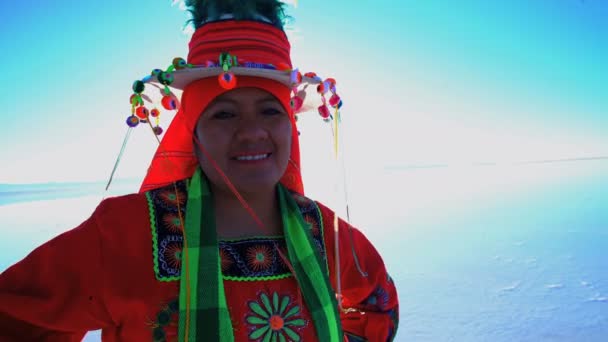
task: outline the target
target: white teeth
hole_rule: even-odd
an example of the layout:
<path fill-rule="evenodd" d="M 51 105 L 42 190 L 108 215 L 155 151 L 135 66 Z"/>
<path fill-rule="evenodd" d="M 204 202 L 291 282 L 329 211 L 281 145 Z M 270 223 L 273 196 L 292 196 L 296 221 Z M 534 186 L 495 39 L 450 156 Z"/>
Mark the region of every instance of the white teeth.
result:
<path fill-rule="evenodd" d="M 237 160 L 242 160 L 240 161 L 246 160 L 244 161 L 261 160 L 266 158 L 270 155 L 268 154 L 261 154 L 261 155 L 243 156 L 236 157 Z"/>

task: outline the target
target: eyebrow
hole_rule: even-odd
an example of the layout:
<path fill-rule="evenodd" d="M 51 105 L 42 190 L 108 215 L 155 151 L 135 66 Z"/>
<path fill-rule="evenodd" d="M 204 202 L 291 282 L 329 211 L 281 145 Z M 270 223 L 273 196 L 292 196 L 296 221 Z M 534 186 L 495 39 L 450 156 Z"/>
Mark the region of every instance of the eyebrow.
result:
<path fill-rule="evenodd" d="M 256 105 L 257 104 L 268 102 L 273 102 L 280 103 L 275 97 L 270 95 L 256 101 Z M 214 101 L 216 104 L 221 103 L 223 103 L 238 104 L 238 101 L 234 99 L 228 98 L 219 98 Z"/>

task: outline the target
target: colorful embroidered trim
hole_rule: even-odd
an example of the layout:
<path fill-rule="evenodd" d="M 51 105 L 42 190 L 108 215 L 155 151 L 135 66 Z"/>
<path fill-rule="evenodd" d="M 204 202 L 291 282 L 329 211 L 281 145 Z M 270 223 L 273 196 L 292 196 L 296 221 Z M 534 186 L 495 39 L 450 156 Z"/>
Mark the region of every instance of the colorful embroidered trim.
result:
<path fill-rule="evenodd" d="M 173 185 L 145 192 L 148 201 L 152 240 L 152 253 L 155 275 L 158 281 L 175 281 L 180 280 L 183 239 Z M 286 247 L 284 237 L 257 237 L 253 238 L 218 241 L 223 275 L 225 280 L 242 281 L 263 281 L 275 279 L 283 279 L 291 276 L 289 271 L 273 248 L 276 243 L 284 251 Z M 323 226 L 320 210 L 314 201 L 299 195 L 291 193 L 304 219 L 310 228 L 314 244 L 324 262 L 327 268 L 327 260 L 325 248 Z M 257 264 L 247 256 L 250 250 L 257 246 L 261 248 L 268 247 L 269 255 L 272 265 L 266 267 L 262 264 Z M 185 210 L 187 199 L 186 181 L 181 181 L 176 183 L 179 193 L 182 216 L 185 220 L 186 214 Z"/>
<path fill-rule="evenodd" d="M 181 255 L 183 247 L 183 242 L 182 229 L 179 220 L 178 208 L 173 185 L 153 190 L 145 193 L 149 207 L 149 213 L 151 225 L 153 261 L 156 278 L 160 281 L 176 281 L 180 279 L 181 269 Z M 187 193 L 185 181 L 180 181 L 175 183 L 179 195 L 181 212 L 183 218 L 185 215 L 186 193 Z"/>

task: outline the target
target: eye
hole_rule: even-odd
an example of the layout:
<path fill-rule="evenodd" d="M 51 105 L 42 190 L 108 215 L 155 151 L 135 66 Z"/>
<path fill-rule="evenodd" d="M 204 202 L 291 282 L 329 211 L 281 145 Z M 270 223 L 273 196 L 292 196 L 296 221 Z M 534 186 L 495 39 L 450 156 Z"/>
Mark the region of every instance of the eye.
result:
<path fill-rule="evenodd" d="M 214 119 L 216 119 L 223 120 L 231 118 L 235 116 L 233 113 L 227 111 L 221 110 L 216 112 L 212 115 L 213 120 Z"/>
<path fill-rule="evenodd" d="M 262 113 L 265 115 L 267 115 L 271 116 L 276 115 L 283 114 L 283 111 L 273 107 L 268 108 L 264 109 Z"/>

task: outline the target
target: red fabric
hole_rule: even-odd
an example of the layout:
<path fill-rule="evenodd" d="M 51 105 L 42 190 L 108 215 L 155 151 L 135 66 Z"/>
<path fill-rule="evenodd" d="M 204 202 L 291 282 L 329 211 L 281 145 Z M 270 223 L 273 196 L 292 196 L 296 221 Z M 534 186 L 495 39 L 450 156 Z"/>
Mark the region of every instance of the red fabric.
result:
<path fill-rule="evenodd" d="M 254 62 L 266 64 L 272 64 L 276 66 L 285 65 L 291 67 L 290 50 L 290 44 L 284 32 L 277 28 L 267 24 L 249 21 L 221 21 L 202 25 L 193 35 L 189 44 L 188 62 L 197 65 L 203 65 L 208 61 L 217 61 L 219 56 L 223 52 L 228 52 L 237 57 L 240 62 Z"/>
<path fill-rule="evenodd" d="M 86 331 L 101 329 L 104 341 L 152 341 L 154 328 L 160 314 L 178 295 L 179 281 L 163 282 L 156 280 L 153 265 L 152 240 L 147 200 L 143 193 L 104 200 L 91 217 L 78 227 L 61 235 L 39 247 L 24 259 L 0 274 L 0 341 L 79 341 Z M 397 297 L 394 285 L 389 281 L 383 262 L 369 241 L 358 230 L 353 230 L 354 245 L 368 277 L 362 279 L 355 267 L 349 245 L 347 225 L 341 220 L 339 236 L 342 247 L 340 258 L 345 305 L 367 311 L 364 315 L 356 313 L 341 316 L 344 332 L 367 338 L 370 342 L 385 341 L 390 331 L 396 329 L 390 315 L 397 309 Z M 261 292 L 287 294 L 297 303 L 297 284 L 291 276 L 286 279 L 244 282 L 225 280 L 226 298 L 234 325 L 236 341 L 247 341 L 252 329 L 246 319 L 251 314 L 249 303 L 259 300 Z M 333 212 L 321 206 L 330 277 L 335 285 L 333 241 Z M 314 327 L 305 306 L 301 317 L 307 322 L 300 332 L 303 341 L 314 341 Z M 369 298 L 378 290 L 387 294 L 388 300 L 380 305 L 370 305 Z M 165 330 L 169 342 L 174 337 L 176 317 L 172 317 L 172 322 Z"/>
<path fill-rule="evenodd" d="M 217 78 L 213 77 L 199 80 L 192 83 L 186 88 L 183 94 L 181 107 L 166 132 L 154 156 L 140 190 L 142 192 L 161 187 L 175 181 L 191 177 L 198 165 L 194 150 L 193 135 L 197 120 L 208 104 L 212 102 L 214 98 L 228 91 L 218 84 Z M 290 91 L 285 85 L 272 80 L 254 77 L 238 76 L 237 87 L 254 87 L 267 91 L 275 96 L 282 104 L 289 114 L 292 127 L 292 139 L 290 161 L 286 170 L 280 182 L 288 188 L 301 194 L 304 192 L 300 168 L 300 154 L 299 139 L 294 115 L 290 105 Z"/>

